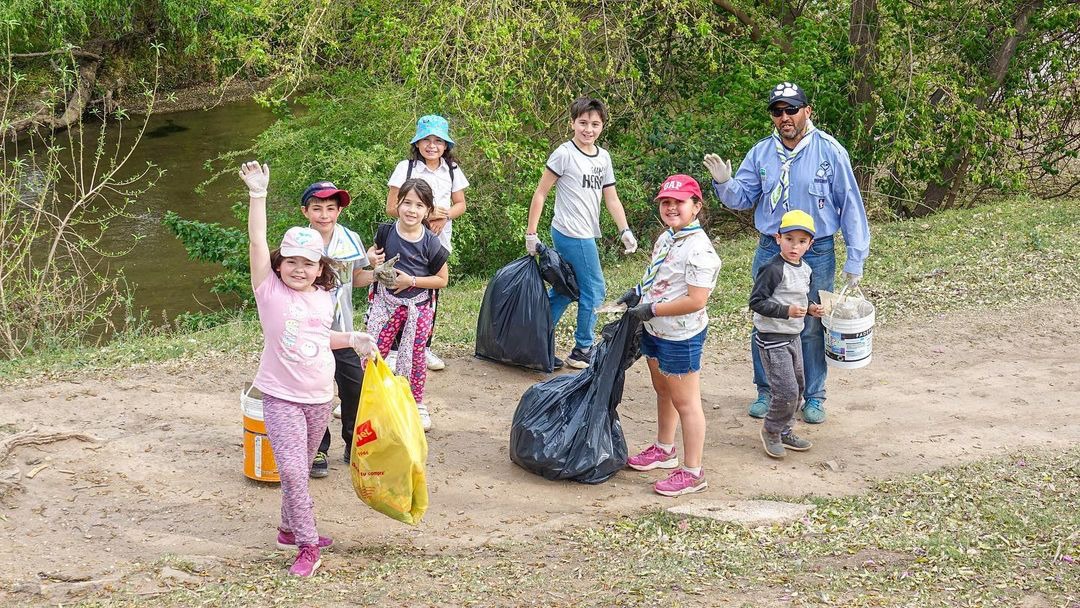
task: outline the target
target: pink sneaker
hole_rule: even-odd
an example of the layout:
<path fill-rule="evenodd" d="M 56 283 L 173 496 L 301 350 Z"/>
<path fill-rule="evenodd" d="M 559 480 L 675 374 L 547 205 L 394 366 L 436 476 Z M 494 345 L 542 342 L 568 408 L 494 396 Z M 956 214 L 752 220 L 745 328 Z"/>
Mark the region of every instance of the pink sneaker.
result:
<path fill-rule="evenodd" d="M 678 459 L 674 450 L 667 452 L 655 444 L 653 444 L 638 454 L 628 459 L 627 464 L 630 468 L 641 471 L 648 471 L 656 468 L 671 469 L 678 467 Z"/>
<path fill-rule="evenodd" d="M 698 492 L 705 490 L 708 485 L 703 475 L 697 476 L 684 468 L 680 468 L 669 475 L 666 479 L 659 481 L 654 484 L 654 491 L 662 495 L 672 497 Z"/>
<path fill-rule="evenodd" d="M 279 528 L 276 544 L 278 549 L 289 550 L 295 550 L 299 547 L 296 545 L 294 533 L 290 531 L 285 531 Z M 326 537 L 319 535 L 317 545 L 320 550 L 328 548 L 333 545 L 333 539 Z"/>
<path fill-rule="evenodd" d="M 300 547 L 297 557 L 289 571 L 290 574 L 302 577 L 312 577 L 321 563 L 319 549 L 315 546 L 307 545 Z"/>

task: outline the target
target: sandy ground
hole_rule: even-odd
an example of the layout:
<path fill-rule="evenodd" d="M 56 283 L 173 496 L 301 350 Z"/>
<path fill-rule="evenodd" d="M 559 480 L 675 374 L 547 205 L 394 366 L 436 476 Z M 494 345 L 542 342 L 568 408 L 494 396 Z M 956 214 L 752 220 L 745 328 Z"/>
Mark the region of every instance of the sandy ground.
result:
<path fill-rule="evenodd" d="M 706 467 L 711 489 L 704 494 L 672 500 L 653 495 L 650 484 L 662 474 L 625 471 L 599 486 L 546 481 L 511 464 L 507 452 L 510 420 L 522 391 L 546 376 L 469 358 L 451 359 L 446 370 L 429 375 L 429 392 L 436 428 L 429 434 L 428 474 L 432 505 L 421 525 L 411 528 L 376 513 L 355 498 L 335 420 L 330 477 L 311 481 L 321 530 L 346 548 L 368 543 L 409 544 L 431 552 L 543 536 L 546 530 L 603 522 L 614 517 L 684 502 L 758 497 L 837 496 L 864 491 L 873 480 L 996 455 L 1015 448 L 1061 449 L 1079 442 L 1080 361 L 1070 347 L 1080 343 L 1080 327 L 1066 307 L 931 317 L 876 329 L 873 365 L 859 370 L 833 370 L 829 379 L 828 422 L 800 428 L 816 444 L 813 450 L 776 462 L 762 454 L 757 422 L 744 411 L 753 396 L 748 354 L 741 344 L 711 345 L 703 377 L 703 397 L 708 421 Z M 253 557 L 272 551 L 279 506 L 278 488 L 243 478 L 238 391 L 257 366 L 250 360 L 237 363 L 172 364 L 4 389 L 0 423 L 7 430 L 78 431 L 101 439 L 98 444 L 71 440 L 16 449 L 0 467 L 22 470 L 21 491 L 9 494 L 0 510 L 0 600 L 24 584 L 50 580 L 39 572 L 76 579 L 109 580 L 167 556 Z M 643 360 L 630 369 L 620 411 L 632 451 L 654 439 L 654 401 Z"/>

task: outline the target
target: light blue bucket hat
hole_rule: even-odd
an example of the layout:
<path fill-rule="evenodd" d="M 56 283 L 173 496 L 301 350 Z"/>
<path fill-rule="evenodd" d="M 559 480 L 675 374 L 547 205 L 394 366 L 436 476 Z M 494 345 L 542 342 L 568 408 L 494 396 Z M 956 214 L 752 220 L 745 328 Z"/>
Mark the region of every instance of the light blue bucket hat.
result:
<path fill-rule="evenodd" d="M 410 143 L 413 144 L 431 135 L 433 135 L 447 142 L 449 148 L 454 146 L 455 142 L 450 138 L 448 121 L 444 117 L 437 115 L 425 115 L 418 120 L 416 128 L 416 133 Z"/>

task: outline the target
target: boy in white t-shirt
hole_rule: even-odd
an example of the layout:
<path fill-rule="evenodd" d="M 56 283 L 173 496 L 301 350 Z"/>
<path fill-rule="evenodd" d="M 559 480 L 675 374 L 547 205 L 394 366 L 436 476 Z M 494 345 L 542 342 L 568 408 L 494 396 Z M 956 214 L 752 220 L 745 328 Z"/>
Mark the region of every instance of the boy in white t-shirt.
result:
<path fill-rule="evenodd" d="M 570 125 L 574 137 L 552 151 L 531 201 L 525 242 L 528 253 L 535 256 L 538 242 L 537 229 L 547 195 L 554 185 L 556 193 L 551 232 L 554 248 L 574 269 L 580 290 L 575 335 L 575 345 L 566 362 L 569 366 L 579 369 L 589 367 L 597 309 L 605 298 L 605 285 L 596 242 L 600 235 L 600 203 L 602 199 L 616 225 L 627 255 L 637 250 L 637 242 L 628 225 L 623 207 L 616 190 L 611 158 L 607 151 L 596 144 L 608 117 L 605 105 L 597 99 L 579 98 L 570 105 Z M 568 297 L 551 290 L 549 294 L 553 321 L 555 326 L 572 300 Z M 563 362 L 556 357 L 556 368 L 561 367 Z"/>

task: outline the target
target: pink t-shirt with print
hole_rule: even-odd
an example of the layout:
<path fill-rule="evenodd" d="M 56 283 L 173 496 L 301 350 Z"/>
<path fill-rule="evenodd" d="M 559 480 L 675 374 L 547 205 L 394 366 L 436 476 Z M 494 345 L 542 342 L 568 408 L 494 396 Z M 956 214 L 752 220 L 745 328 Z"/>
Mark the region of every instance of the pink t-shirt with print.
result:
<path fill-rule="evenodd" d="M 333 296 L 321 288 L 308 292 L 300 292 L 287 287 L 274 272 L 270 273 L 254 292 L 264 337 L 264 347 L 253 385 L 264 393 L 283 399 L 305 404 L 330 402 L 333 397 L 333 380 L 335 365 L 329 337 L 334 308 Z"/>

